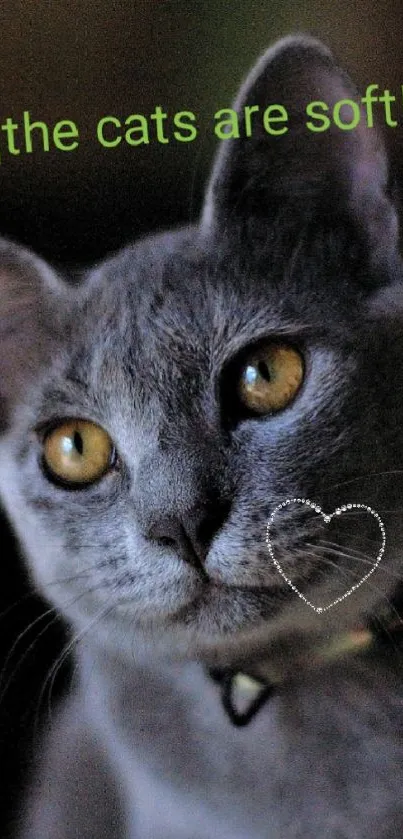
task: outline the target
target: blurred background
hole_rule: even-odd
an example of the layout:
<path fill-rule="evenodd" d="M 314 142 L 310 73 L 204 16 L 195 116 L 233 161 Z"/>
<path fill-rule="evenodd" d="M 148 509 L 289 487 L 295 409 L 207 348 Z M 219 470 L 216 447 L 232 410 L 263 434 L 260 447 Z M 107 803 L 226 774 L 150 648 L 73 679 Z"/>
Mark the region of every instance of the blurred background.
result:
<path fill-rule="evenodd" d="M 259 2 L 208 0 L 196 4 L 185 0 L 107 0 L 11 0 L 2 0 L 0 7 L 0 125 L 10 116 L 19 125 L 26 109 L 32 120 L 43 120 L 51 129 L 59 120 L 72 119 L 79 128 L 79 146 L 73 151 L 43 150 L 34 142 L 33 153 L 7 154 L 5 133 L 0 130 L 0 232 L 29 246 L 60 267 L 69 269 L 87 265 L 142 233 L 196 220 L 216 142 L 208 121 L 217 109 L 230 106 L 240 81 L 261 52 L 276 38 L 295 31 L 305 31 L 324 39 L 363 91 L 372 82 L 396 94 L 398 127 L 384 130 L 398 184 L 403 185 L 403 56 L 401 38 L 403 4 L 400 0 L 369 2 L 303 2 L 299 0 L 270 0 Z M 68 658 L 54 678 L 54 666 L 63 651 L 64 629 L 32 590 L 4 516 L 0 518 L 2 583 L 0 590 L 0 760 L 3 778 L 0 793 L 0 837 L 12 836 L 12 821 L 18 813 L 19 796 L 32 755 L 35 728 L 51 713 L 69 678 Z M 103 148 L 96 140 L 95 128 L 100 117 L 112 114 L 122 121 L 132 113 L 151 114 L 158 104 L 170 115 L 183 109 L 195 112 L 200 132 L 194 142 L 130 146 L 122 141 L 116 148 Z"/>

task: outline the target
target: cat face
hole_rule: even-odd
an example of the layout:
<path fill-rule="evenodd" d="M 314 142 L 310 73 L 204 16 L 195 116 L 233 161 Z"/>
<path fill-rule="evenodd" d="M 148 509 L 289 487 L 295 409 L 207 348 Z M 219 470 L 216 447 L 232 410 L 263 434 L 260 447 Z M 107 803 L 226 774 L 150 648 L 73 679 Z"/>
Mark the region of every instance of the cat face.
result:
<path fill-rule="evenodd" d="M 303 130 L 304 107 L 316 89 L 328 103 L 352 95 L 353 88 L 320 43 L 295 37 L 281 42 L 263 57 L 242 88 L 235 105 L 242 126 L 245 105 L 284 102 L 290 115 L 289 133 L 272 140 L 259 125 L 252 137 L 221 141 L 199 226 L 142 240 L 91 271 L 77 291 L 64 285 L 38 258 L 6 242 L 0 248 L 2 437 L 0 443 L 0 487 L 3 501 L 23 545 L 33 577 L 43 592 L 81 631 L 130 651 L 140 637 L 192 651 L 212 645 L 240 644 L 249 634 L 349 625 L 392 594 L 400 574 L 403 539 L 399 502 L 403 485 L 403 433 L 401 426 L 403 371 L 402 307 L 395 212 L 385 190 L 386 164 L 377 134 L 359 127 L 347 135 L 335 130 L 315 135 Z M 387 548 L 382 563 L 368 582 L 321 616 L 309 609 L 282 577 L 268 552 L 265 527 L 274 508 L 289 498 L 270 531 L 273 550 L 285 573 L 312 603 L 325 606 L 357 582 L 375 563 L 380 543 L 379 526 L 368 513 L 354 509 L 327 527 L 315 511 L 294 501 L 308 497 L 330 513 L 339 505 L 358 501 L 377 510 L 386 528 Z"/>

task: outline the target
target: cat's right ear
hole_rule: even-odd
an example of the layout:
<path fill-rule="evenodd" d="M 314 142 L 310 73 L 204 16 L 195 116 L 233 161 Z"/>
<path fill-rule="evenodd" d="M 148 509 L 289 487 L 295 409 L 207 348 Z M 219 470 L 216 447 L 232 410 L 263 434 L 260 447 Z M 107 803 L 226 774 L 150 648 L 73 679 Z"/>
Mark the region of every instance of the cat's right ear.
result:
<path fill-rule="evenodd" d="M 0 239 L 0 430 L 5 430 L 13 406 L 17 403 L 27 386 L 51 357 L 52 347 L 63 335 L 65 322 L 71 303 L 70 290 L 44 261 L 26 249 L 6 240 Z"/>
<path fill-rule="evenodd" d="M 373 264 L 381 265 L 394 258 L 398 251 L 398 222 L 396 209 L 389 195 L 387 157 L 380 133 L 371 122 L 373 110 L 376 116 L 376 84 L 368 87 L 366 109 L 354 85 L 324 45 L 311 37 L 297 35 L 284 38 L 265 53 L 246 79 L 233 106 L 233 118 L 227 113 L 221 115 L 221 141 L 207 192 L 201 224 L 203 231 L 221 238 L 224 232 L 240 226 L 251 232 L 268 228 L 280 220 L 298 230 L 310 223 L 314 230 L 318 221 L 332 229 L 340 221 L 364 246 L 364 250 Z"/>

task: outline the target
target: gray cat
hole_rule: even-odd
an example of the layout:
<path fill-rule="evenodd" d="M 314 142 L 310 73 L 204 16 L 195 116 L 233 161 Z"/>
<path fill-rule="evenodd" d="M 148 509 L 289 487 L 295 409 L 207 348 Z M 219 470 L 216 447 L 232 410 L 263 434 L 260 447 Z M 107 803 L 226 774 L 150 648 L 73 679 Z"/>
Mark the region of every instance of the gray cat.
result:
<path fill-rule="evenodd" d="M 389 839 L 403 835 L 403 687 L 401 645 L 403 518 L 403 304 L 396 210 L 388 192 L 386 158 L 377 130 L 367 127 L 365 111 L 353 131 L 333 124 L 332 109 L 339 100 L 357 98 L 356 90 L 325 48 L 313 39 L 296 36 L 279 42 L 263 56 L 242 87 L 234 107 L 239 117 L 239 138 L 228 115 L 227 135 L 221 140 L 199 225 L 144 239 L 92 270 L 77 290 L 61 281 L 39 258 L 5 241 L 0 245 L 1 496 L 23 548 L 35 585 L 71 623 L 77 668 L 76 686 L 54 721 L 22 811 L 20 836 L 27 839 L 309 839 Z M 318 116 L 308 128 L 307 103 L 323 102 L 312 111 L 330 114 L 327 128 Z M 355 112 L 347 102 L 338 109 L 346 126 Z"/>

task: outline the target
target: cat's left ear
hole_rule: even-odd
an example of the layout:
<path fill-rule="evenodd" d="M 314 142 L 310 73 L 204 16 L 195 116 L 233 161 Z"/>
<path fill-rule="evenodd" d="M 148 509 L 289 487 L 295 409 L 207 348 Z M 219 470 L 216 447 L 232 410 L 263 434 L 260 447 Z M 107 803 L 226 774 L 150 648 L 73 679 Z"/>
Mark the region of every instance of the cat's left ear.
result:
<path fill-rule="evenodd" d="M 247 78 L 233 106 L 237 119 L 226 113 L 219 115 L 221 120 L 227 119 L 227 140 L 223 134 L 207 192 L 201 228 L 207 232 L 218 231 L 219 235 L 236 223 L 246 222 L 253 232 L 253 217 L 269 224 L 279 217 L 293 219 L 297 226 L 311 220 L 329 218 L 330 224 L 341 217 L 360 237 L 376 263 L 387 261 L 398 246 L 398 229 L 397 214 L 387 191 L 388 171 L 386 154 L 379 132 L 372 124 L 372 115 L 376 113 L 376 85 L 372 85 L 365 105 L 347 75 L 338 67 L 331 53 L 317 40 L 304 36 L 292 36 L 279 42 L 264 55 Z"/>
<path fill-rule="evenodd" d="M 0 430 L 6 427 L 12 408 L 20 399 L 29 383 L 37 376 L 40 369 L 45 367 L 52 355 L 52 347 L 61 343 L 64 335 L 64 329 L 72 303 L 72 291 L 43 260 L 25 248 L 4 239 L 0 239 Z"/>

